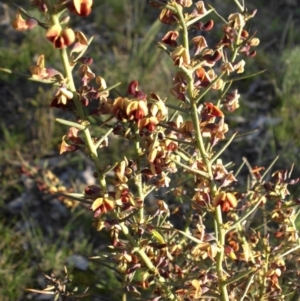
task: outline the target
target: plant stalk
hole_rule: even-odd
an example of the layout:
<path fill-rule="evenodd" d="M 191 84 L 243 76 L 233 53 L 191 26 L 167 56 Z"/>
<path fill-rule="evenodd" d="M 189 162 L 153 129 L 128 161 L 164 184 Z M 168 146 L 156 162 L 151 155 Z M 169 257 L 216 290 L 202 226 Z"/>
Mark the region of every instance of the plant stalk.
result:
<path fill-rule="evenodd" d="M 197 105 L 202 97 L 210 90 L 213 84 L 225 74 L 225 72 L 223 72 L 201 93 L 199 97 L 195 98 L 194 91 L 193 77 L 191 72 L 185 68 L 181 69 L 186 73 L 188 80 L 188 95 L 190 100 L 192 120 L 195 132 L 196 145 L 200 155 L 206 167 L 207 171 L 210 190 L 211 199 L 213 199 L 217 191 L 217 188 L 214 179 L 212 168 L 212 163 L 208 157 L 202 135 L 201 131 Z M 218 206 L 215 211 L 215 232 L 218 233 L 217 240 L 219 245 L 221 249 L 217 255 L 217 272 L 219 280 L 219 287 L 222 301 L 229 301 L 228 291 L 227 291 L 223 269 L 223 268 L 225 237 L 226 232 L 223 226 L 222 212 L 220 206 Z M 187 27 L 183 17 L 182 10 L 178 9 L 177 10 L 178 15 L 182 29 L 183 39 L 183 45 L 189 54 L 188 34 Z"/>

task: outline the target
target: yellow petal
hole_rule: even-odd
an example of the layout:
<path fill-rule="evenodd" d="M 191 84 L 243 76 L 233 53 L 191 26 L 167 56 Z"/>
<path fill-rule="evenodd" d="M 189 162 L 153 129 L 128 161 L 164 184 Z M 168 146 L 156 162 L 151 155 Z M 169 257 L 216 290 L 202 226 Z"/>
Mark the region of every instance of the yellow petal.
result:
<path fill-rule="evenodd" d="M 99 197 L 101 198 L 98 198 L 93 202 L 92 207 L 91 207 L 93 211 L 94 211 L 100 207 L 102 204 L 103 206 L 103 201 L 104 201 L 103 197 Z"/>
<path fill-rule="evenodd" d="M 235 196 L 231 193 L 226 193 L 226 197 L 232 208 L 235 208 L 237 205 L 237 200 Z"/>
<path fill-rule="evenodd" d="M 59 36 L 62 29 L 60 25 L 54 25 L 52 26 L 47 30 L 46 35 L 47 39 L 51 41 L 52 43 L 54 39 Z"/>

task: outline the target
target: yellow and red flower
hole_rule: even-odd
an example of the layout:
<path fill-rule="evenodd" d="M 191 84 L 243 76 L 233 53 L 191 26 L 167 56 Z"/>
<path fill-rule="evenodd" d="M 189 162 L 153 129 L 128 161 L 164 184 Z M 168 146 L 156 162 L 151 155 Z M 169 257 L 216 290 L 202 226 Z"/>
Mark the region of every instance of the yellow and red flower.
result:
<path fill-rule="evenodd" d="M 25 20 L 23 19 L 21 14 L 19 10 L 18 10 L 15 18 L 11 23 L 12 26 L 15 30 L 20 31 L 24 31 L 33 29 L 38 23 L 35 19 L 31 18 L 29 18 Z"/>
<path fill-rule="evenodd" d="M 69 11 L 79 16 L 84 17 L 88 16 L 91 12 L 92 10 L 93 0 L 71 0 L 67 5 L 67 9 L 68 7 Z"/>
<path fill-rule="evenodd" d="M 223 191 L 221 192 L 215 196 L 212 203 L 214 207 L 221 206 L 221 210 L 224 212 L 226 212 L 236 207 L 237 205 L 237 200 L 235 196 L 232 193 Z"/>
<path fill-rule="evenodd" d="M 106 194 L 102 197 L 100 197 L 95 200 L 92 205 L 91 208 L 94 212 L 94 217 L 97 217 L 103 214 L 105 214 L 111 211 L 115 208 L 115 202 L 113 198 L 108 194 Z"/>
<path fill-rule="evenodd" d="M 51 42 L 52 42 L 55 48 L 60 48 L 58 49 L 64 48 L 71 45 L 75 40 L 75 35 L 74 31 L 70 28 L 66 28 L 64 29 L 59 25 L 53 25 L 47 30 L 46 35 L 47 39 Z"/>

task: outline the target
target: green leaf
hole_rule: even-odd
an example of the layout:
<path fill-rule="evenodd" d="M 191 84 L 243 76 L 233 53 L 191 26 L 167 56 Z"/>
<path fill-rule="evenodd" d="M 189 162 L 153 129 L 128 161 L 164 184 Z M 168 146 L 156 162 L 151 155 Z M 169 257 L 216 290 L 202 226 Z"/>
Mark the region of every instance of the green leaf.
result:
<path fill-rule="evenodd" d="M 152 233 L 155 239 L 161 244 L 165 244 L 165 241 L 161 234 L 157 231 L 156 230 L 152 230 Z"/>

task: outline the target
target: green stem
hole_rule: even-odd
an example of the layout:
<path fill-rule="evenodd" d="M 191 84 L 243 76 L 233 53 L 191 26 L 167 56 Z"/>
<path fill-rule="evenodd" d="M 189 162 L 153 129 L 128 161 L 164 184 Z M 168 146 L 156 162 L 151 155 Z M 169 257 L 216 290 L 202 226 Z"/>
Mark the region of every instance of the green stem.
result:
<path fill-rule="evenodd" d="M 118 162 L 117 162 L 112 165 L 111 165 L 104 170 L 99 173 L 98 175 L 100 180 L 99 179 L 102 189 L 106 187 L 105 184 L 105 176 L 115 168 L 118 164 Z M 105 188 L 104 191 L 106 190 Z"/>
<path fill-rule="evenodd" d="M 102 139 L 99 139 L 95 145 L 96 148 L 100 147 L 103 141 L 110 135 L 113 130 L 113 128 L 109 129 L 108 129 L 106 133 L 100 138 Z"/>
<path fill-rule="evenodd" d="M 211 10 L 208 10 L 204 13 L 206 14 L 203 14 L 194 18 L 193 18 L 190 20 L 186 22 L 186 26 L 187 28 L 193 24 L 197 22 L 208 15 L 209 14 L 215 10 L 213 9 L 209 9 Z"/>
<path fill-rule="evenodd" d="M 66 125 L 68 126 L 77 128 L 79 130 L 84 130 L 85 128 L 85 126 L 74 122 L 58 118 L 54 119 L 57 120 L 55 121 L 61 124 Z"/>
<path fill-rule="evenodd" d="M 262 278 L 260 284 L 260 291 L 259 300 L 263 300 L 264 298 L 267 285 L 267 275 L 269 267 L 269 256 L 270 258 L 269 249 L 268 251 L 269 246 L 266 244 L 264 247 L 264 251 L 265 261 L 263 265 L 263 275 L 261 276 Z"/>
<path fill-rule="evenodd" d="M 225 238 L 226 232 L 223 226 L 223 222 L 222 215 L 221 206 L 217 206 L 216 208 L 215 215 L 215 221 L 216 219 L 215 227 L 217 227 L 217 231 L 218 235 L 217 239 L 221 249 L 217 254 L 216 259 L 216 265 L 217 273 L 219 281 L 219 286 L 222 300 L 225 301 L 229 301 L 228 291 L 227 291 L 224 274 L 223 269 L 224 252 Z"/>
<path fill-rule="evenodd" d="M 92 201 L 88 201 L 84 196 L 85 195 L 73 193 L 68 194 L 60 193 L 53 193 L 53 195 L 61 196 L 66 198 L 67 199 L 75 200 L 76 201 L 89 205 L 89 206 L 92 205 L 93 202 Z"/>
<path fill-rule="evenodd" d="M 213 199 L 217 191 L 217 188 L 214 179 L 212 168 L 212 163 L 209 158 L 204 143 L 201 131 L 199 118 L 197 105 L 200 101 L 203 96 L 212 88 L 213 84 L 223 76 L 226 72 L 223 72 L 216 78 L 212 82 L 196 99 L 194 96 L 194 88 L 192 72 L 195 70 L 185 70 L 188 68 L 181 68 L 186 74 L 188 83 L 187 88 L 188 95 L 190 100 L 192 120 L 195 132 L 196 145 L 199 151 L 199 155 L 200 155 L 206 167 L 209 181 L 211 198 Z M 225 238 L 226 232 L 223 226 L 222 212 L 220 206 L 218 206 L 215 211 L 215 232 L 218 233 L 217 240 L 221 250 L 217 255 L 217 272 L 219 280 L 219 287 L 222 301 L 229 301 L 228 291 L 226 287 L 224 273 L 223 268 L 224 252 Z M 180 22 L 180 24 L 183 29 L 183 45 L 188 51 L 188 34 L 186 24 L 183 17 L 182 10 L 177 7 L 177 11 Z"/>
<path fill-rule="evenodd" d="M 178 165 L 191 172 L 199 175 L 206 179 L 209 179 L 209 175 L 207 173 L 200 170 L 197 170 L 190 167 L 170 157 L 169 159 L 174 162 Z"/>
<path fill-rule="evenodd" d="M 166 107 L 173 109 L 177 111 L 180 111 L 184 113 L 188 113 L 188 110 L 180 107 L 180 106 L 170 104 L 166 104 Z M 170 119 L 172 120 L 173 118 L 171 117 Z"/>
<path fill-rule="evenodd" d="M 218 18 L 225 24 L 227 24 L 227 22 L 216 10 L 212 5 L 208 4 L 208 7 L 212 8 L 211 9 Z"/>
<path fill-rule="evenodd" d="M 168 129 L 175 132 L 180 133 L 182 132 L 178 129 L 173 127 L 172 127 L 167 124 L 165 124 L 161 122 L 158 124 L 158 125 L 166 129 Z"/>
<path fill-rule="evenodd" d="M 74 96 L 73 101 L 78 115 L 81 120 L 85 120 L 85 116 L 84 114 L 82 105 L 79 100 L 76 91 L 76 89 L 72 73 L 72 69 L 70 65 L 66 47 L 59 49 L 60 56 L 63 64 L 63 65 L 65 73 L 67 80 L 68 87 L 74 94 Z M 51 17 L 52 24 L 55 25 L 60 26 L 59 18 L 57 14 L 52 14 Z"/>
<path fill-rule="evenodd" d="M 243 28 L 242 25 L 239 29 L 236 39 L 233 53 L 232 57 L 231 62 L 234 62 L 237 56 L 238 52 L 238 51 L 240 48 L 240 39 Z M 233 0 L 236 1 L 237 3 L 237 0 Z"/>
<path fill-rule="evenodd" d="M 185 23 L 184 16 L 182 12 L 182 6 L 179 5 L 175 3 L 176 11 L 177 9 L 177 14 L 179 18 L 180 23 L 182 26 L 183 42 L 183 46 L 186 50 L 187 58 L 187 62 L 188 66 L 190 64 L 190 60 L 189 45 L 188 34 L 187 27 Z"/>
<path fill-rule="evenodd" d="M 73 77 L 72 73 L 72 69 L 70 65 L 68 55 L 65 47 L 59 50 L 61 59 L 64 69 L 67 80 L 68 88 L 72 91 L 74 95 L 73 100 L 76 110 L 81 122 L 85 127 L 83 131 L 85 143 L 89 151 L 89 155 L 93 162 L 96 168 L 97 172 L 100 172 L 101 168 L 100 161 L 99 163 L 97 148 L 93 141 L 89 130 L 87 126 L 88 122 L 85 121 L 86 119 L 83 109 L 83 107 L 77 95 L 76 88 Z M 51 18 L 52 24 L 60 26 L 59 18 L 58 14 L 52 13 Z M 106 183 L 104 177 L 100 177 L 99 180 L 102 189 L 106 192 Z"/>
<path fill-rule="evenodd" d="M 245 220 L 254 212 L 256 212 L 256 210 L 260 204 L 263 197 L 261 197 L 253 207 L 247 212 L 241 218 L 235 222 L 227 229 L 226 228 L 226 232 L 228 232 L 234 229 Z M 252 218 L 248 220 L 248 224 L 244 225 L 244 228 L 247 230 L 252 220 Z"/>
<path fill-rule="evenodd" d="M 141 155 L 140 157 L 141 151 L 139 137 L 139 130 L 137 126 L 136 125 L 135 132 L 136 136 L 134 144 L 135 144 L 135 151 L 137 167 L 137 173 L 135 177 L 135 184 L 137 188 L 138 192 L 138 195 L 142 202 L 143 203 L 139 211 L 140 221 L 138 222 L 143 223 L 144 221 L 144 196 L 142 178 L 142 174 L 140 173 L 141 169 Z"/>
<path fill-rule="evenodd" d="M 208 175 L 210 180 L 211 192 L 215 192 L 216 191 L 216 187 L 213 179 L 213 175 L 210 161 L 208 158 L 201 131 L 200 127 L 200 123 L 198 114 L 197 105 L 194 99 L 192 99 L 191 110 L 192 108 L 192 119 L 195 131 L 197 147 L 203 160 L 205 165 L 207 168 Z"/>
<path fill-rule="evenodd" d="M 178 139 L 170 137 L 168 137 L 167 135 L 166 140 L 170 140 L 175 142 L 179 142 L 178 143 L 190 146 L 194 146 L 194 143 L 183 140 Z"/>
<path fill-rule="evenodd" d="M 225 82 L 231 82 L 238 81 L 250 78 L 256 76 L 265 72 L 266 72 L 266 69 L 264 69 L 262 70 L 257 72 L 249 75 L 244 75 L 240 76 L 230 77 L 227 79 L 223 81 Z"/>
<path fill-rule="evenodd" d="M 232 84 L 232 81 L 228 81 L 230 82 L 227 82 L 228 83 L 224 85 L 224 88 L 217 102 L 217 107 L 219 107 L 220 109 L 221 102 L 223 98 L 224 98 L 226 94 L 229 90 Z M 223 81 L 226 82 L 225 80 Z"/>
<path fill-rule="evenodd" d="M 212 163 L 217 160 L 220 156 L 227 148 L 233 140 L 237 134 L 237 133 L 238 132 L 234 133 L 231 137 L 221 149 L 211 158 L 210 162 Z"/>
<path fill-rule="evenodd" d="M 28 18 L 33 19 L 37 22 L 39 26 L 45 29 L 47 29 L 47 27 L 45 23 L 43 22 L 41 22 L 36 18 L 27 13 L 27 11 L 21 7 L 13 3 L 10 3 L 14 6 L 19 10 L 21 11 L 23 15 L 24 15 Z"/>
<path fill-rule="evenodd" d="M 154 2 L 161 5 L 165 8 L 170 10 L 171 11 L 175 13 L 176 11 L 176 9 L 171 5 L 169 5 L 165 3 L 162 1 L 157 0 L 153 0 L 153 2 Z"/>
<path fill-rule="evenodd" d="M 241 298 L 241 301 L 243 301 L 246 296 L 247 298 L 247 294 L 250 287 L 253 282 L 253 281 L 255 274 L 251 275 L 251 276 L 248 281 L 245 289 L 243 294 Z"/>
<path fill-rule="evenodd" d="M 182 152 L 179 150 L 178 150 L 174 152 L 176 155 L 180 156 L 180 158 L 187 162 L 192 162 L 190 157 L 188 156 L 187 155 L 187 154 Z"/>
<path fill-rule="evenodd" d="M 296 245 L 296 246 L 288 250 L 279 256 L 279 258 L 281 258 L 285 257 L 289 254 L 299 249 L 300 247 L 300 245 Z"/>
<path fill-rule="evenodd" d="M 239 8 L 241 11 L 242 13 L 244 11 L 244 7 L 240 4 L 238 0 L 233 0 Z"/>
<path fill-rule="evenodd" d="M 191 240 L 192 241 L 196 242 L 197 244 L 202 245 L 200 244 L 206 245 L 209 243 L 205 242 L 204 242 L 198 239 L 192 235 L 188 233 L 185 231 L 177 230 L 177 232 L 181 234 L 185 237 Z"/>
<path fill-rule="evenodd" d="M 235 283 L 245 277 L 252 273 L 253 273 L 257 270 L 254 266 L 254 268 L 250 268 L 249 270 L 242 272 L 232 277 L 226 281 L 225 280 L 224 284 L 228 285 L 232 283 Z"/>
<path fill-rule="evenodd" d="M 122 297 L 122 301 L 127 301 L 127 295 L 124 287 Z M 123 283 L 125 283 L 126 279 L 126 274 L 124 274 L 123 279 Z"/>

